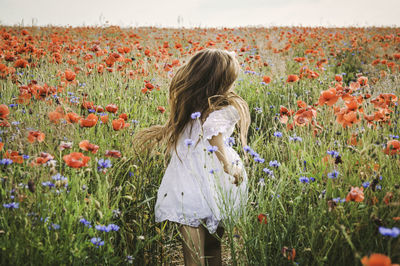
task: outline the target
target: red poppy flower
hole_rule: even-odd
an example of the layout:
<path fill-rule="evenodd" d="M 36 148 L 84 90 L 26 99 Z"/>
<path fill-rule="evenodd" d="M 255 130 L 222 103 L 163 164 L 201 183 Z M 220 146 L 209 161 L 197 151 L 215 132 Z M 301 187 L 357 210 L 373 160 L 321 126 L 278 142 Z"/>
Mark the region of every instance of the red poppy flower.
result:
<path fill-rule="evenodd" d="M 304 101 L 300 100 L 297 100 L 298 109 L 299 108 L 306 108 L 307 106 L 307 105 Z"/>
<path fill-rule="evenodd" d="M 41 142 L 43 142 L 45 138 L 45 134 L 39 131 L 30 131 L 28 136 L 27 138 L 30 143 L 32 143 L 36 141 Z"/>
<path fill-rule="evenodd" d="M 0 118 L 4 119 L 8 119 L 8 116 L 10 112 L 9 113 L 9 109 L 7 105 L 3 104 L 1 104 L 0 107 Z"/>
<path fill-rule="evenodd" d="M 70 82 L 74 80 L 75 80 L 76 74 L 76 73 L 68 69 L 67 69 L 64 74 L 65 74 L 65 79 Z"/>
<path fill-rule="evenodd" d="M 306 58 L 304 57 L 298 57 L 294 58 L 294 61 L 298 62 L 302 62 L 306 60 Z"/>
<path fill-rule="evenodd" d="M 71 152 L 73 153 L 63 156 L 63 159 L 67 165 L 73 168 L 79 168 L 83 167 L 88 165 L 86 164 L 90 161 L 90 157 L 84 156 L 82 153 L 78 152 Z"/>
<path fill-rule="evenodd" d="M 56 111 L 49 112 L 48 114 L 49 120 L 55 124 L 59 123 L 59 120 L 63 118 L 64 118 L 64 117 L 63 113 L 61 113 L 56 110 Z"/>
<path fill-rule="evenodd" d="M 164 113 L 165 112 L 165 108 L 162 106 L 158 106 L 157 108 L 160 113 Z"/>
<path fill-rule="evenodd" d="M 2 151 L 4 146 L 4 143 L 2 142 L 0 142 L 0 151 Z"/>
<path fill-rule="evenodd" d="M 92 152 L 93 154 L 97 153 L 97 152 L 99 148 L 99 146 L 94 144 L 91 144 L 88 140 L 84 140 L 79 143 L 79 146 L 82 150 Z"/>
<path fill-rule="evenodd" d="M 366 256 L 364 256 L 361 260 L 362 265 L 365 266 L 392 266 L 391 259 L 387 256 L 383 254 L 375 253 L 373 254 L 371 254 L 369 258 Z"/>
<path fill-rule="evenodd" d="M 340 82 L 344 81 L 343 80 L 343 79 L 342 75 L 335 75 L 335 81 Z"/>
<path fill-rule="evenodd" d="M 41 152 L 40 156 L 34 159 L 31 163 L 32 166 L 36 166 L 44 164 L 51 160 L 55 159 L 54 158 L 51 154 L 43 152 Z"/>
<path fill-rule="evenodd" d="M 70 123 L 78 123 L 81 118 L 79 115 L 73 112 L 69 112 L 71 113 L 67 113 L 65 116 L 66 121 Z"/>
<path fill-rule="evenodd" d="M 123 113 L 119 115 L 119 118 L 125 119 L 123 120 L 126 121 L 128 120 L 128 117 L 126 113 Z"/>
<path fill-rule="evenodd" d="M 363 76 L 362 76 L 358 78 L 357 81 L 361 86 L 365 86 L 368 85 L 368 78 Z"/>
<path fill-rule="evenodd" d="M 316 115 L 316 111 L 312 109 L 310 110 L 303 108 L 296 112 L 296 113 L 294 116 L 294 124 L 298 126 L 303 126 L 309 124 Z"/>
<path fill-rule="evenodd" d="M 113 104 L 110 104 L 106 106 L 106 110 L 111 113 L 116 113 L 118 109 L 117 105 Z"/>
<path fill-rule="evenodd" d="M 120 158 L 121 156 L 121 152 L 117 150 L 106 150 L 105 155 L 107 157 Z"/>
<path fill-rule="evenodd" d="M 116 119 L 112 121 L 112 125 L 114 130 L 117 131 L 129 126 L 130 125 L 129 123 L 125 123 L 125 120 L 121 118 L 117 118 L 119 119 Z"/>
<path fill-rule="evenodd" d="M 16 68 L 24 68 L 28 66 L 28 61 L 24 59 L 19 59 L 15 61 L 14 66 Z"/>
<path fill-rule="evenodd" d="M 100 117 L 101 121 L 103 124 L 107 124 L 109 119 L 108 115 L 103 115 L 101 116 Z"/>
<path fill-rule="evenodd" d="M 80 126 L 83 127 L 92 127 L 96 125 L 98 120 L 98 118 L 94 113 L 93 115 L 92 113 L 88 115 L 87 118 L 82 118 L 80 121 Z"/>
<path fill-rule="evenodd" d="M 263 76 L 263 82 L 267 84 L 271 82 L 271 78 L 268 76 Z"/>
<path fill-rule="evenodd" d="M 10 159 L 15 163 L 22 164 L 23 162 L 23 157 L 19 152 L 15 151 L 13 151 L 7 150 L 4 156 L 4 158 L 6 158 Z"/>
<path fill-rule="evenodd" d="M 96 112 L 100 113 L 104 112 L 104 108 L 101 106 L 94 106 L 94 108 L 96 111 Z"/>
<path fill-rule="evenodd" d="M 70 142 L 67 142 L 61 141 L 60 145 L 59 146 L 59 150 L 62 151 L 65 149 L 69 149 L 72 148 L 72 144 L 74 143 Z"/>
<path fill-rule="evenodd" d="M 267 216 L 265 214 L 261 213 L 258 215 L 258 219 L 259 223 L 262 223 L 267 224 Z"/>
<path fill-rule="evenodd" d="M 287 82 L 297 82 L 299 79 L 300 78 L 296 75 L 289 75 L 287 79 Z"/>
<path fill-rule="evenodd" d="M 336 90 L 335 88 L 331 88 L 329 89 L 321 92 L 321 94 L 318 103 L 318 105 L 322 106 L 325 104 L 329 105 L 327 106 L 332 106 L 336 103 L 339 98 L 339 96 L 337 96 Z"/>
<path fill-rule="evenodd" d="M 357 123 L 361 120 L 358 119 L 358 113 L 354 111 L 348 111 L 347 108 L 343 108 L 338 112 L 336 113 L 337 117 L 336 121 L 341 124 L 344 128 L 352 126 L 352 125 Z"/>
<path fill-rule="evenodd" d="M 95 109 L 95 107 L 93 103 L 94 102 L 91 102 L 83 100 L 82 105 L 81 103 L 81 108 L 84 109 L 88 109 L 86 110 L 91 109 Z"/>
<path fill-rule="evenodd" d="M 384 148 L 384 153 L 390 155 L 400 154 L 400 141 L 396 140 L 389 140 L 387 144 L 385 150 Z"/>
<path fill-rule="evenodd" d="M 346 201 L 351 201 L 362 202 L 364 199 L 363 187 L 359 188 L 360 187 L 351 187 L 351 191 L 347 194 L 346 199 Z"/>
<path fill-rule="evenodd" d="M 154 90 L 154 85 L 153 85 L 150 83 L 146 83 L 145 86 L 147 89 L 151 91 L 153 88 Z"/>

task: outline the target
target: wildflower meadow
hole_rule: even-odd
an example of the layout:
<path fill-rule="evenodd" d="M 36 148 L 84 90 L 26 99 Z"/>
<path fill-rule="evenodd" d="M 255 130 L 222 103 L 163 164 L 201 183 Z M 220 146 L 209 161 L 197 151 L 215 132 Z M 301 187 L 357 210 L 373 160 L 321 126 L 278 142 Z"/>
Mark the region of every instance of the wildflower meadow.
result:
<path fill-rule="evenodd" d="M 182 28 L 139 27 L 135 28 L 105 27 L 2 27 L 0 34 L 0 265 L 92 265 L 182 265 L 180 234 L 175 224 L 170 222 L 155 223 L 154 208 L 157 192 L 169 158 L 163 146 L 140 154 L 132 147 L 132 139 L 137 131 L 151 125 L 164 123 L 168 115 L 168 88 L 175 71 L 198 51 L 205 48 L 224 49 L 235 52 L 241 65 L 241 73 L 233 88 L 250 105 L 251 121 L 247 146 L 242 146 L 236 130 L 230 143 L 245 160 L 249 183 L 249 199 L 243 214 L 236 223 L 226 222 L 223 243 L 224 264 L 229 265 L 379 265 L 400 264 L 400 100 L 400 29 L 391 27 L 343 28 L 304 27 Z"/>

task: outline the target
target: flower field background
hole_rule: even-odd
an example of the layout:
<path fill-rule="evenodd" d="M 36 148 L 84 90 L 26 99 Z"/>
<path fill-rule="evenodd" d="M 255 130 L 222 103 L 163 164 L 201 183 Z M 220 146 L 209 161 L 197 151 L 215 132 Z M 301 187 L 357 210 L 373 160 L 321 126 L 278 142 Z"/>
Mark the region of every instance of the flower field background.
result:
<path fill-rule="evenodd" d="M 234 90 L 248 102 L 252 120 L 249 131 L 249 146 L 241 147 L 235 131 L 236 149 L 243 157 L 248 154 L 246 169 L 249 176 L 249 200 L 245 213 L 237 224 L 226 223 L 226 233 L 223 239 L 225 254 L 229 254 L 229 265 L 369 265 L 375 260 L 385 263 L 400 263 L 400 144 L 399 140 L 400 52 L 400 28 L 280 28 L 192 29 L 95 27 L 75 28 L 43 27 L 0 27 L 0 264 L 5 265 L 38 264 L 118 264 L 150 265 L 173 264 L 180 239 L 176 226 L 171 222 L 154 223 L 154 208 L 157 192 L 168 158 L 164 156 L 162 147 L 147 154 L 138 154 L 132 147 L 132 136 L 141 128 L 165 122 L 168 114 L 168 87 L 175 70 L 195 53 L 204 48 L 217 48 L 235 51 L 242 68 Z"/>

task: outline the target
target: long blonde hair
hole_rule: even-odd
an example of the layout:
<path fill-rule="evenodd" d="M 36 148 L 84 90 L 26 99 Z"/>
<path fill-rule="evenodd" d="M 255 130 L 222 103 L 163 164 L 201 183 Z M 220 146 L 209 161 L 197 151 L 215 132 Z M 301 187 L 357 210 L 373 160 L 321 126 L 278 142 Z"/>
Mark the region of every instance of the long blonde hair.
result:
<path fill-rule="evenodd" d="M 195 54 L 187 63 L 178 69 L 171 82 L 169 89 L 169 97 L 170 113 L 167 122 L 163 125 L 155 125 L 140 131 L 136 134 L 133 140 L 134 145 L 140 149 L 146 148 L 151 149 L 156 143 L 163 142 L 167 142 L 167 152 L 171 151 L 172 148 L 176 149 L 177 142 L 186 125 L 191 122 L 191 114 L 195 112 L 201 112 L 200 119 L 203 123 L 211 111 L 217 110 L 225 106 L 230 105 L 234 106 L 238 111 L 240 118 L 239 124 L 240 132 L 240 140 L 243 146 L 247 145 L 247 135 L 250 122 L 250 117 L 247 103 L 238 95 L 230 89 L 238 76 L 240 68 L 238 61 L 231 52 L 215 49 L 203 49 Z"/>

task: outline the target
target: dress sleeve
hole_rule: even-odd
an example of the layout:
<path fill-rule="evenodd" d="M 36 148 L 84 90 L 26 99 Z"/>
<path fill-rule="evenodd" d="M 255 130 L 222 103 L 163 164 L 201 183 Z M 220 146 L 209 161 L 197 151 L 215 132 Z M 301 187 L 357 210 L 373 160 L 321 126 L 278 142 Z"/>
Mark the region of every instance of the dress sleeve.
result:
<path fill-rule="evenodd" d="M 230 105 L 218 110 L 211 112 L 205 121 L 203 125 L 203 137 L 209 140 L 214 136 L 216 136 L 220 133 L 224 134 L 230 130 L 234 131 L 233 130 L 235 124 L 239 121 L 240 117 L 238 112 L 235 107 Z"/>

